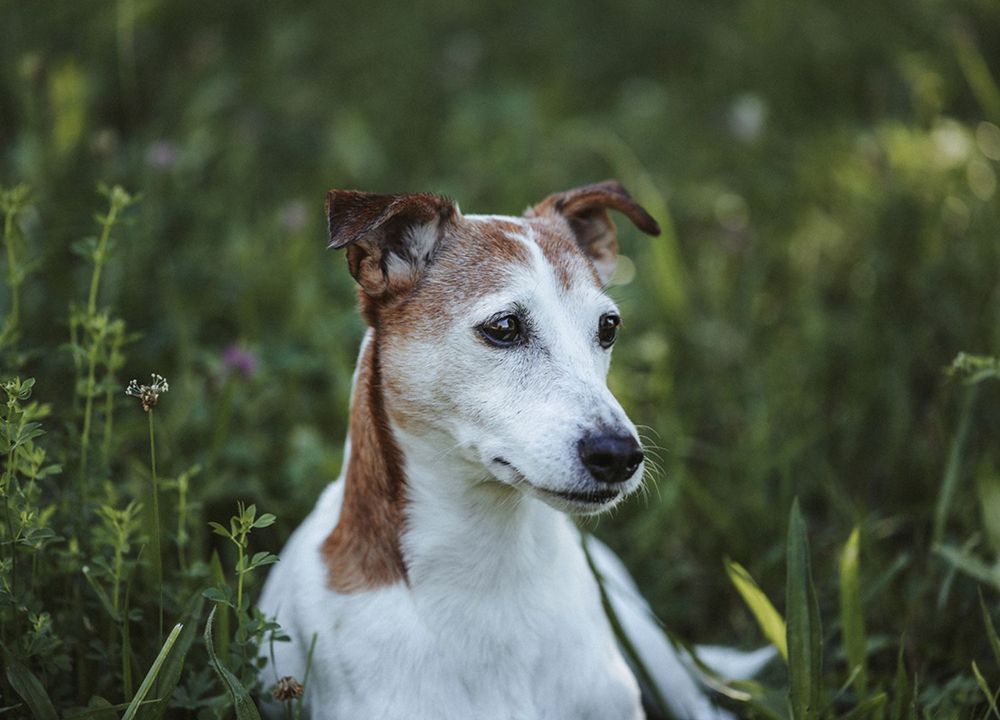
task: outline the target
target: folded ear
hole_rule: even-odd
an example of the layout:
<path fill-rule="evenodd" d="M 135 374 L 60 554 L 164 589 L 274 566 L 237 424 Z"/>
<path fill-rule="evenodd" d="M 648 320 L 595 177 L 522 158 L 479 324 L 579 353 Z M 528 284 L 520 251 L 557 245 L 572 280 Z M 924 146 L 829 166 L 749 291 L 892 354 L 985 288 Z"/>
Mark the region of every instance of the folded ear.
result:
<path fill-rule="evenodd" d="M 418 279 L 433 256 L 436 244 L 444 226 L 457 212 L 457 207 L 449 199 L 426 193 L 414 194 L 385 195 L 346 190 L 332 190 L 327 193 L 326 207 L 329 235 L 329 248 L 346 248 L 350 273 L 369 296 L 375 299 L 399 294 L 410 288 Z"/>
<path fill-rule="evenodd" d="M 656 221 L 629 194 L 620 183 L 613 179 L 551 195 L 527 211 L 526 216 L 560 215 L 567 220 L 579 246 L 594 264 L 601 282 L 606 284 L 613 275 L 617 260 L 617 243 L 615 226 L 608 213 L 609 209 L 617 210 L 625 215 L 642 231 L 650 235 L 660 235 L 660 229 Z"/>

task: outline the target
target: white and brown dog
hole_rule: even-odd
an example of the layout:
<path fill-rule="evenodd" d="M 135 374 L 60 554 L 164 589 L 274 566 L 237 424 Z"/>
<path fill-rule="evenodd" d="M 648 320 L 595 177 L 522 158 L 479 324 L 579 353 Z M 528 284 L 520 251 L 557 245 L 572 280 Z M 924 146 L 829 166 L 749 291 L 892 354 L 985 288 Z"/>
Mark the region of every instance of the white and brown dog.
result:
<path fill-rule="evenodd" d="M 602 289 L 615 268 L 617 241 L 608 209 L 621 212 L 646 234 L 659 234 L 656 221 L 616 182 L 606 182 L 552 195 L 519 217 L 465 215 L 448 199 L 428 194 L 383 195 L 332 190 L 326 199 L 331 248 L 345 248 L 350 271 L 360 286 L 361 311 L 368 325 L 356 370 L 344 470 L 291 538 L 267 581 L 259 607 L 279 622 L 293 642 L 274 644 L 275 665 L 264 668 L 265 686 L 279 676 L 303 677 L 311 640 L 316 639 L 304 704 L 311 719 L 623 720 L 643 717 L 639 689 L 617 646 L 571 515 L 607 511 L 641 486 L 644 464 L 636 429 L 605 384 L 620 311 Z M 714 710 L 685 672 L 638 599 L 623 601 L 633 590 L 611 551 L 595 544 L 593 556 L 619 582 L 612 590 L 623 622 L 639 633 L 655 633 L 669 658 L 655 657 L 661 672 L 677 673 L 667 690 L 683 716 L 715 718 Z"/>

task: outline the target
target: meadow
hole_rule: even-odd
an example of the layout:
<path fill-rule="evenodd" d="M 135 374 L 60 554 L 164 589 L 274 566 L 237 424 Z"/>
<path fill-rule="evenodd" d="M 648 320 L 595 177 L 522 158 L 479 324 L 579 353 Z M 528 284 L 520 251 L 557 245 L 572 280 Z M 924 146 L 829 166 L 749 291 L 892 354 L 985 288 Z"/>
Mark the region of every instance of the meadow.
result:
<path fill-rule="evenodd" d="M 909 0 L 897 3 L 807 0 L 568 2 L 487 4 L 270 2 L 133 0 L 26 3 L 0 0 L 0 455 L 0 718 L 247 718 L 271 687 L 256 680 L 257 650 L 281 632 L 253 606 L 269 563 L 340 466 L 353 362 L 363 330 L 344 257 L 326 249 L 322 203 L 328 188 L 438 192 L 458 199 L 464 211 L 517 213 L 549 193 L 610 177 L 618 178 L 665 228 L 654 240 L 619 222 L 623 261 L 611 289 L 626 319 L 609 380 L 657 458 L 646 496 L 587 526 L 620 553 L 676 642 L 783 647 L 785 652 L 752 684 L 708 677 L 725 705 L 745 718 L 1000 718 L 1000 360 L 1000 6 L 986 0 Z"/>

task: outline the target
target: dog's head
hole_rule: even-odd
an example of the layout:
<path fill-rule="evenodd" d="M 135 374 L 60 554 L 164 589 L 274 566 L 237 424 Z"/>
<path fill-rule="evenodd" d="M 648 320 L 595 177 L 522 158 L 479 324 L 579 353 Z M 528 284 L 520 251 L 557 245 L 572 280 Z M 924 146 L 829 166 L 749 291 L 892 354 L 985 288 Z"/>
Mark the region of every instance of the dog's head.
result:
<path fill-rule="evenodd" d="M 459 458 L 477 470 L 473 475 L 512 486 L 566 512 L 591 513 L 607 509 L 640 486 L 644 457 L 634 427 L 606 385 L 611 351 L 622 319 L 615 304 L 603 291 L 615 268 L 618 241 L 608 210 L 620 211 L 646 233 L 659 234 L 657 223 L 617 182 L 610 181 L 551 195 L 519 217 L 465 215 L 448 199 L 426 194 L 378 195 L 353 191 L 331 191 L 326 202 L 331 247 L 346 248 L 350 271 L 359 284 L 362 313 L 374 331 L 384 407 L 396 431 L 419 441 L 450 461 Z"/>

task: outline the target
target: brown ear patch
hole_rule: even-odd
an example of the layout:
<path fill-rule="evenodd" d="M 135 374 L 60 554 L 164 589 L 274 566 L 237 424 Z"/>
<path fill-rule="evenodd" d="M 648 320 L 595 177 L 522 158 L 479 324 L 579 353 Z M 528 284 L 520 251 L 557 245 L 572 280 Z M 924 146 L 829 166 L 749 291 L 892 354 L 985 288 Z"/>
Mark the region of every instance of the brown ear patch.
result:
<path fill-rule="evenodd" d="M 389 427 L 383 400 L 382 375 L 377 337 L 372 337 L 360 361 L 351 410 L 350 433 L 351 450 L 345 479 L 344 497 L 338 522 L 321 546 L 321 555 L 328 569 L 328 586 L 341 593 L 353 593 L 408 580 L 400 540 L 404 521 L 405 481 L 401 453 Z"/>
<path fill-rule="evenodd" d="M 327 193 L 326 206 L 329 241 L 328 246 L 336 249 L 347 248 L 348 265 L 352 275 L 368 296 L 376 299 L 385 296 L 399 295 L 414 284 L 425 267 L 431 260 L 436 242 L 444 226 L 458 213 L 454 203 L 443 197 L 426 193 L 387 195 L 348 190 L 332 190 Z"/>
<path fill-rule="evenodd" d="M 651 235 L 660 235 L 660 229 L 657 223 L 642 206 L 637 203 L 618 181 L 610 180 L 550 195 L 525 213 L 527 217 L 555 216 L 564 218 L 569 225 L 579 247 L 591 259 L 602 283 L 607 284 L 614 271 L 617 255 L 616 230 L 607 210 L 616 210 L 630 219 L 639 230 Z"/>

